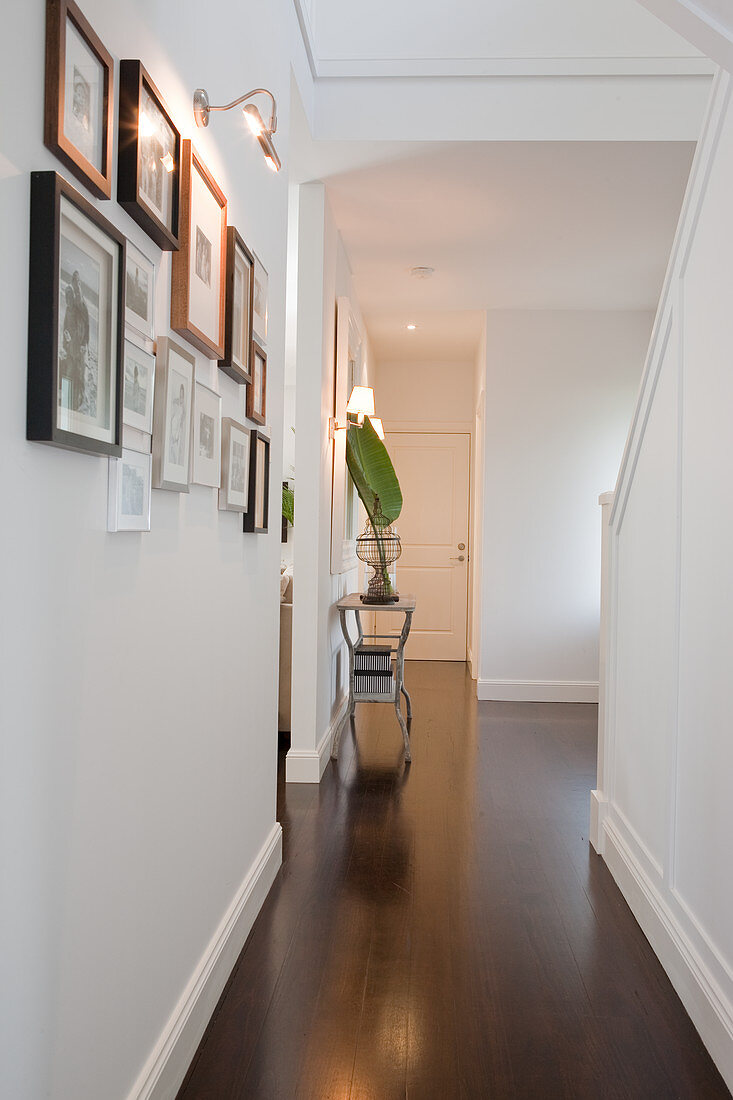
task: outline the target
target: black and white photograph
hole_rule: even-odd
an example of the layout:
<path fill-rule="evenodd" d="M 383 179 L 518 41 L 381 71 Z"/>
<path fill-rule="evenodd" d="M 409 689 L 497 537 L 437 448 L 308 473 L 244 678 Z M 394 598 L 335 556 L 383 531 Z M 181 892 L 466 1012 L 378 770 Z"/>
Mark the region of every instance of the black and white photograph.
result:
<path fill-rule="evenodd" d="M 252 383 L 247 387 L 246 408 L 246 416 L 259 424 L 266 424 L 266 390 L 267 356 L 264 350 L 257 342 L 252 341 Z"/>
<path fill-rule="evenodd" d="M 227 199 L 199 157 L 189 139 L 182 143 L 181 234 L 180 249 L 172 256 L 171 289 L 171 328 L 210 359 L 221 360 L 225 353 L 225 292 L 227 249 Z"/>
<path fill-rule="evenodd" d="M 241 385 L 251 382 L 251 338 L 254 258 L 234 226 L 228 226 L 226 252 L 225 333 L 225 357 L 219 361 L 219 368 Z"/>
<path fill-rule="evenodd" d="M 195 358 L 169 338 L 160 338 L 157 343 L 152 451 L 153 455 L 153 488 L 182 492 L 189 492 L 193 426 L 193 397 L 195 370 Z"/>
<path fill-rule="evenodd" d="M 221 456 L 220 432 L 221 428 L 221 397 L 216 391 L 197 381 L 195 385 L 194 408 L 194 436 L 192 470 L 192 481 L 197 484 L 218 488 L 220 484 Z"/>
<path fill-rule="evenodd" d="M 242 513 L 247 511 L 249 488 L 249 468 L 251 443 L 249 430 L 244 425 L 229 417 L 224 417 L 221 423 L 221 485 L 219 493 L 219 509 Z"/>
<path fill-rule="evenodd" d="M 120 204 L 161 249 L 175 252 L 179 248 L 180 174 L 181 137 L 156 86 L 139 60 L 123 59 L 120 63 L 119 136 L 117 197 Z"/>
<path fill-rule="evenodd" d="M 155 268 L 153 263 L 128 241 L 127 250 L 125 290 L 126 324 L 151 340 L 155 337 L 154 305 L 155 301 Z"/>
<path fill-rule="evenodd" d="M 110 458 L 109 463 L 108 492 L 108 528 L 109 532 L 136 531 L 150 531 L 152 455 L 124 448 L 120 458 Z"/>
<path fill-rule="evenodd" d="M 153 426 L 153 407 L 155 372 L 155 355 L 128 337 L 125 342 L 123 406 L 123 421 L 125 425 L 145 433 L 152 434 Z"/>
<path fill-rule="evenodd" d="M 138 148 L 141 196 L 162 224 L 169 224 L 171 216 L 175 178 L 173 173 L 176 163 L 176 133 L 143 81 L 141 96 L 139 122 L 139 143 Z"/>
<path fill-rule="evenodd" d="M 211 242 L 205 235 L 200 226 L 196 226 L 196 247 L 195 268 L 196 274 L 201 281 L 209 288 L 211 287 L 211 277 L 212 247 Z"/>
<path fill-rule="evenodd" d="M 267 531 L 268 525 L 269 466 L 270 456 L 270 442 L 268 437 L 253 429 L 251 433 L 251 441 L 248 508 L 243 520 L 243 531 L 250 533 L 261 533 Z"/>
<path fill-rule="evenodd" d="M 30 296 L 27 437 L 102 454 L 119 454 L 121 436 L 122 356 L 125 239 L 81 196 L 56 173 L 33 173 L 31 180 L 31 279 L 34 285 L 53 287 L 53 301 L 38 292 Z"/>
<path fill-rule="evenodd" d="M 111 57 L 73 0 L 47 0 L 46 76 L 44 137 L 45 143 L 98 198 L 109 198 L 111 194 L 112 114 L 114 65 Z"/>
<path fill-rule="evenodd" d="M 253 319 L 252 324 L 253 336 L 262 344 L 266 344 L 267 337 L 268 309 L 268 274 L 258 257 L 255 254 L 254 261 Z"/>

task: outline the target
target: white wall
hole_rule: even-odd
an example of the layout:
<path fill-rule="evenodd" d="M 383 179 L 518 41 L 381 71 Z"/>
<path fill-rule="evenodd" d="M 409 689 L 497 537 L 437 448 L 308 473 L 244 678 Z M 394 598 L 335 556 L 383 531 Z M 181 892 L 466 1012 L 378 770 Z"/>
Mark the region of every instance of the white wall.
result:
<path fill-rule="evenodd" d="M 374 384 L 377 413 L 386 425 L 412 423 L 416 425 L 428 423 L 461 423 L 472 422 L 474 417 L 473 364 L 469 361 L 392 361 L 379 359 L 375 365 Z"/>
<path fill-rule="evenodd" d="M 334 727 L 342 715 L 346 700 L 348 665 L 334 601 L 359 585 L 356 570 L 333 576 L 330 570 L 333 446 L 328 433 L 328 423 L 334 409 L 336 301 L 341 295 L 349 298 L 360 329 L 364 333 L 345 250 L 331 213 L 323 183 L 315 182 L 300 186 L 298 221 L 297 353 L 295 410 L 296 521 L 294 531 L 294 580 L 291 747 L 287 759 L 287 779 L 291 782 L 318 782 L 327 764 Z"/>
<path fill-rule="evenodd" d="M 648 313 L 568 312 L 489 312 L 487 320 L 481 598 L 481 652 L 478 683 L 478 698 L 590 701 L 597 697 L 600 545 L 597 496 L 614 482 L 638 385 L 652 323 Z"/>
<path fill-rule="evenodd" d="M 197 147 L 229 199 L 230 218 L 269 269 L 268 419 L 272 430 L 271 529 L 267 536 L 244 536 L 236 514 L 218 514 L 215 490 L 194 486 L 188 495 L 154 491 L 150 534 L 106 533 L 107 461 L 25 441 L 26 332 L 28 300 L 29 172 L 65 169 L 43 146 L 44 3 L 18 4 L 0 46 L 3 87 L 14 108 L 4 114 L 0 163 L 0 323 L 3 334 L 3 399 L 0 405 L 3 537 L 0 542 L 2 762 L 0 771 L 2 970 L 0 1094 L 18 1100 L 94 1100 L 142 1095 L 171 1096 L 279 860 L 279 828 L 275 821 L 279 518 L 287 178 L 271 174 L 234 115 L 214 117 L 209 131 L 195 133 Z M 204 34 L 199 8 L 166 0 L 111 5 L 107 0 L 84 0 L 83 9 L 113 56 L 141 58 L 160 88 L 185 136 L 192 135 L 191 92 L 203 84 L 217 101 L 260 83 L 272 88 L 280 103 L 279 150 L 286 165 L 291 44 L 298 40 L 289 0 L 266 4 L 254 22 L 234 3 L 209 4 Z M 159 334 L 168 333 L 170 262 L 113 200 L 98 205 L 158 265 L 157 316 Z M 219 384 L 225 415 L 243 416 L 242 390 L 197 355 L 197 377 Z M 155 1059 L 178 1025 L 185 1029 L 171 1061 Z M 213 964 L 212 981 L 205 982 L 204 964 Z M 201 997 L 189 983 L 202 979 Z"/>
<path fill-rule="evenodd" d="M 733 313 L 729 305 L 733 277 L 733 113 L 730 75 L 718 81 L 708 122 L 698 150 L 610 518 L 607 661 L 604 667 L 606 708 L 600 728 L 606 732 L 599 749 L 599 788 L 592 800 L 598 831 L 594 838 L 728 1084 L 733 1088 L 733 879 L 730 873 L 730 778 L 733 766 L 730 714 L 733 522 L 727 500 L 733 456 L 730 410 L 733 406 Z"/>

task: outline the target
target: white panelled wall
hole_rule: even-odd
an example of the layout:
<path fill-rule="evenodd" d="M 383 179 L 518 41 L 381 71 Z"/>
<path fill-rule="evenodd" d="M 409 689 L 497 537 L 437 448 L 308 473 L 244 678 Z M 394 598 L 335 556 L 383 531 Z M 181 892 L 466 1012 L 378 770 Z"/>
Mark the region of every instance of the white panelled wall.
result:
<path fill-rule="evenodd" d="M 733 311 L 730 306 L 733 277 L 733 114 L 730 75 L 724 74 L 717 81 L 707 126 L 699 147 L 646 366 L 641 393 L 610 513 L 605 600 L 608 610 L 602 670 L 604 709 L 600 720 L 599 787 L 592 799 L 593 843 L 605 859 L 729 1085 L 733 1088 L 733 877 L 731 873 L 731 779 L 733 763 L 730 711 L 733 605 L 733 518 L 727 501 L 733 457 L 733 370 Z"/>

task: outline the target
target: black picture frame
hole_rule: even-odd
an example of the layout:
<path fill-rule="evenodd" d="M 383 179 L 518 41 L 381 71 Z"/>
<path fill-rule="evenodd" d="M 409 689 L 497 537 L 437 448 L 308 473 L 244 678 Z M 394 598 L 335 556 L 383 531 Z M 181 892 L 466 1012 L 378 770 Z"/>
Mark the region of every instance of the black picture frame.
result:
<path fill-rule="evenodd" d="M 250 384 L 252 380 L 252 336 L 254 285 L 254 271 L 255 261 L 254 256 L 235 227 L 230 225 L 227 229 L 226 251 L 225 300 L 224 358 L 218 361 L 218 365 L 221 370 L 239 384 Z M 234 316 L 235 294 L 235 266 L 237 249 L 242 252 L 250 268 L 249 288 L 246 304 L 248 323 L 247 338 L 245 342 L 247 361 L 247 370 L 243 370 L 234 360 Z"/>
<path fill-rule="evenodd" d="M 119 117 L 117 201 L 162 250 L 177 251 L 180 245 L 181 134 L 173 121 L 162 96 L 140 60 L 125 59 L 120 62 L 119 89 Z M 144 192 L 141 165 L 141 141 L 140 128 L 141 102 L 145 90 L 172 131 L 174 139 L 174 164 L 170 173 L 173 177 L 170 216 L 167 223 L 154 212 L 141 196 Z"/>
<path fill-rule="evenodd" d="M 249 476 L 248 509 L 243 518 L 243 530 L 247 533 L 265 533 L 268 529 L 269 501 L 270 466 L 270 439 L 262 433 L 253 429 L 250 436 L 250 461 Z M 262 513 L 258 516 L 257 484 L 260 470 L 262 470 Z M 258 446 L 263 443 L 263 447 Z"/>
<path fill-rule="evenodd" d="M 46 38 L 44 116 L 44 144 L 98 199 L 111 198 L 114 121 L 114 63 L 111 55 L 73 0 L 46 0 Z M 70 23 L 89 51 L 96 58 L 104 74 L 101 95 L 101 165 L 95 165 L 66 131 L 66 93 L 67 30 Z M 91 112 L 85 113 L 85 125 L 88 130 Z M 79 82 L 90 93 L 85 80 L 80 75 Z M 76 115 L 76 81 L 73 102 L 73 110 Z"/>
<path fill-rule="evenodd" d="M 33 172 L 31 176 L 31 200 L 27 404 L 26 439 L 88 453 L 119 457 L 121 452 L 123 412 L 126 238 L 101 215 L 98 209 L 81 195 L 62 177 L 54 172 Z M 116 290 L 109 302 L 110 315 L 115 321 L 115 330 L 110 335 L 110 359 L 107 391 L 109 398 L 114 394 L 114 415 L 107 430 L 112 438 L 108 441 L 62 427 L 59 423 L 59 393 L 65 383 L 73 393 L 73 383 L 60 376 L 59 362 L 60 324 L 62 198 L 66 201 L 111 242 L 110 253 L 115 256 Z M 85 370 L 79 384 L 82 390 L 88 385 Z M 98 400 L 98 377 L 94 387 L 94 403 Z M 83 310 L 89 310 L 80 290 Z M 85 360 L 88 352 L 84 351 L 79 360 Z"/>

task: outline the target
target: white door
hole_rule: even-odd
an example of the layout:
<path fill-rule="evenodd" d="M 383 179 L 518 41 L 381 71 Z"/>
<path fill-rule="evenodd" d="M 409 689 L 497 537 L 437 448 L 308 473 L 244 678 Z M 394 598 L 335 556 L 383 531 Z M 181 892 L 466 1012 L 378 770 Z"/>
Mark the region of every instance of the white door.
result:
<path fill-rule="evenodd" d="M 466 655 L 468 577 L 469 489 L 470 436 L 465 433 L 388 433 L 385 441 L 402 488 L 403 510 L 395 525 L 401 538 L 402 554 L 396 565 L 398 591 L 414 594 L 417 602 L 406 653 L 408 659 L 465 661 Z M 396 616 L 377 614 L 377 632 L 394 633 Z"/>

